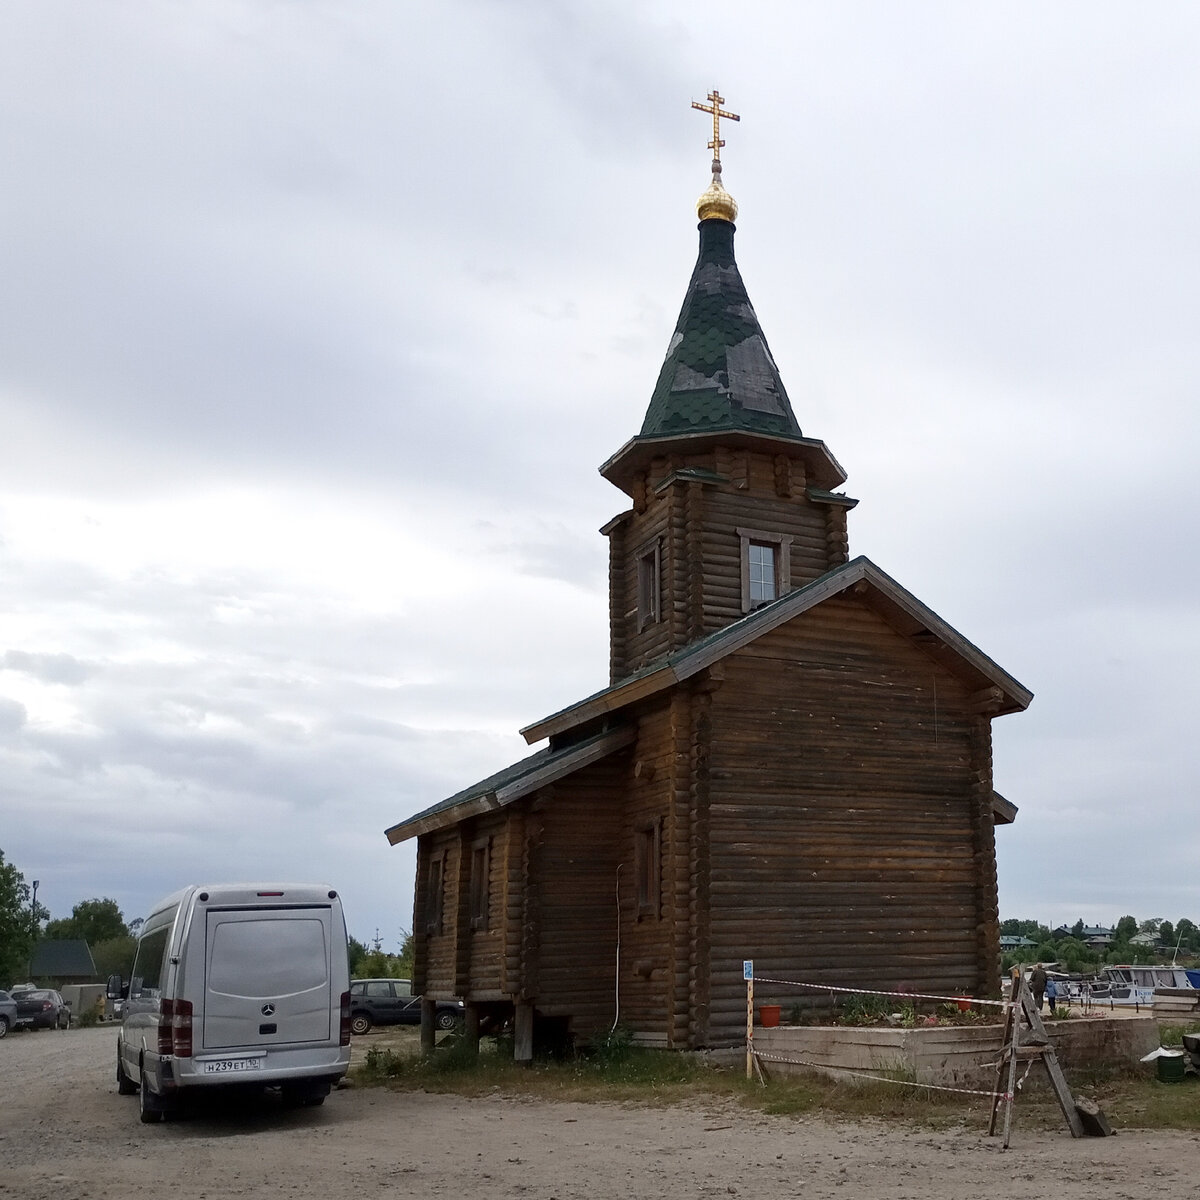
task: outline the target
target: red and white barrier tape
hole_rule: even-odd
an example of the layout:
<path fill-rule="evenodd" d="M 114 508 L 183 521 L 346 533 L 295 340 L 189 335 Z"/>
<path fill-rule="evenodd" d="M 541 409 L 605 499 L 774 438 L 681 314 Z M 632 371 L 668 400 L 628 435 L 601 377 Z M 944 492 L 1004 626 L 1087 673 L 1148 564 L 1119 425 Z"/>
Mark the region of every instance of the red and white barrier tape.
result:
<path fill-rule="evenodd" d="M 801 981 L 766 978 L 755 975 L 753 982 L 807 988 L 819 991 L 825 991 L 859 995 L 870 995 L 901 998 L 909 1001 L 921 999 L 955 1003 L 968 1000 L 971 1004 L 1005 1008 L 1010 1007 L 1014 1001 L 983 999 L 961 995 L 938 995 L 909 992 L 881 991 L 862 988 L 843 987 L 819 983 L 812 983 Z"/>

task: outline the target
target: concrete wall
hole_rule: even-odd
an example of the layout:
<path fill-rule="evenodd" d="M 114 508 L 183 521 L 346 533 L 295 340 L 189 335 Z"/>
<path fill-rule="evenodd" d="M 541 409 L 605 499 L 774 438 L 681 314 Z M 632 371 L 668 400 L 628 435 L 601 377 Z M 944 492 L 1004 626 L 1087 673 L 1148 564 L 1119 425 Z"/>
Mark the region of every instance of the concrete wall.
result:
<path fill-rule="evenodd" d="M 1003 1026 L 998 1024 L 920 1028 L 816 1026 L 797 1026 L 755 1030 L 754 1045 L 768 1073 L 779 1075 L 798 1074 L 813 1070 L 832 1074 L 838 1069 L 878 1073 L 889 1070 L 901 1070 L 919 1082 L 991 1088 L 1002 1051 Z M 1135 1065 L 1143 1055 L 1159 1045 L 1159 1029 L 1153 1017 L 1093 1018 L 1048 1023 L 1048 1030 L 1060 1065 L 1066 1070 L 1086 1067 Z M 1036 1067 L 1029 1079 L 1045 1080 L 1045 1071 Z"/>

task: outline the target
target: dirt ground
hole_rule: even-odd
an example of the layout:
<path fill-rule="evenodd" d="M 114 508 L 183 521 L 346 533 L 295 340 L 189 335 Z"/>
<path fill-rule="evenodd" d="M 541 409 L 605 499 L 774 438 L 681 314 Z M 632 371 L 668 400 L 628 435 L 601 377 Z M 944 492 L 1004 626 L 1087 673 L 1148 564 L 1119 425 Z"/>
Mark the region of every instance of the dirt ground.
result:
<path fill-rule="evenodd" d="M 524 1101 L 497 1094 L 478 1100 L 355 1088 L 337 1091 L 318 1109 L 284 1110 L 270 1098 L 193 1113 L 178 1121 L 149 1126 L 139 1124 L 136 1099 L 118 1096 L 114 1082 L 115 1029 L 101 1028 L 12 1034 L 0 1042 L 0 1196 L 5 1200 L 89 1200 L 170 1196 L 174 1200 L 205 1200 L 250 1195 L 282 1200 L 292 1197 L 519 1197 L 523 1200 L 677 1200 L 716 1197 L 973 1200 L 977 1197 L 1082 1200 L 1194 1196 L 1200 1171 L 1200 1138 L 1192 1134 L 1123 1132 L 1114 1138 L 1073 1141 L 1068 1134 L 1024 1131 L 1017 1120 L 1011 1149 L 976 1132 L 915 1130 L 879 1123 L 850 1123 L 747 1113 L 725 1101 L 669 1109 Z M 374 1033 L 356 1041 L 356 1054 L 383 1040 Z"/>

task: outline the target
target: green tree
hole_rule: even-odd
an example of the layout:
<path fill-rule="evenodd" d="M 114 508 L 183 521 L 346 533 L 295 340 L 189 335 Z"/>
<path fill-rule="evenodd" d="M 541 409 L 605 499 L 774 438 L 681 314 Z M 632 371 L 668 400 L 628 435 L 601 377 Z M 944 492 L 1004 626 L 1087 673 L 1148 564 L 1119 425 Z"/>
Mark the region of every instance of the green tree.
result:
<path fill-rule="evenodd" d="M 1039 945 L 1036 950 L 1036 957 L 1034 961 L 1039 961 L 1045 963 L 1057 961 L 1057 950 L 1056 946 L 1053 942 L 1046 940 Z"/>
<path fill-rule="evenodd" d="M 1176 945 L 1177 933 L 1175 928 L 1169 920 L 1163 920 L 1158 929 L 1158 935 L 1160 940 L 1165 948 L 1173 951 Z"/>
<path fill-rule="evenodd" d="M 129 929 L 115 900 L 94 898 L 77 903 L 74 907 L 70 918 L 61 918 L 50 922 L 46 927 L 45 937 L 55 939 L 83 939 L 92 947 L 100 943 L 129 936 Z"/>
<path fill-rule="evenodd" d="M 130 978 L 137 943 L 136 938 L 128 934 L 123 936 L 104 940 L 96 943 L 89 943 L 98 978 L 104 980 L 113 975 L 120 975 L 124 981 Z"/>
<path fill-rule="evenodd" d="M 1087 948 L 1074 937 L 1066 937 L 1059 940 L 1056 944 L 1056 959 L 1071 972 L 1078 972 L 1087 958 Z"/>
<path fill-rule="evenodd" d="M 1075 939 L 1082 940 L 1084 931 L 1084 922 L 1080 917 L 1072 928 L 1071 934 Z"/>
<path fill-rule="evenodd" d="M 1138 931 L 1139 927 L 1136 918 L 1131 915 L 1126 915 L 1119 919 L 1114 930 L 1114 940 L 1119 943 L 1127 943 Z"/>
<path fill-rule="evenodd" d="M 1189 918 L 1183 917 L 1177 922 L 1175 928 L 1176 939 L 1181 939 L 1181 945 L 1191 950 L 1200 949 L 1200 930 Z"/>
<path fill-rule="evenodd" d="M 29 907 L 30 892 L 22 874 L 14 865 L 5 863 L 3 852 L 0 850 L 0 986 L 6 987 L 26 974 L 31 950 L 34 919 Z"/>

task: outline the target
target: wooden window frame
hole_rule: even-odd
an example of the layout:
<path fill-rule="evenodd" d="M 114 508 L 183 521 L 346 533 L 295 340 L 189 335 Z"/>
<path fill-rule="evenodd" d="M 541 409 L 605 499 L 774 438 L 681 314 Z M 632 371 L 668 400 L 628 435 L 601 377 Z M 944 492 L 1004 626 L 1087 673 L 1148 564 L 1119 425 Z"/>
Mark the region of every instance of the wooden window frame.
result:
<path fill-rule="evenodd" d="M 634 832 L 635 840 L 634 854 L 638 920 L 659 918 L 661 914 L 662 870 L 662 823 L 660 818 L 637 825 Z"/>
<path fill-rule="evenodd" d="M 660 621 L 662 613 L 661 595 L 662 549 L 661 539 L 657 539 L 654 543 L 642 549 L 637 556 L 637 627 L 639 634 L 647 627 Z"/>
<path fill-rule="evenodd" d="M 741 590 L 742 610 L 744 614 L 773 601 L 761 601 L 756 604 L 751 601 L 750 560 L 750 546 L 755 545 L 770 547 L 774 552 L 774 569 L 775 595 L 773 599 L 777 599 L 791 590 L 791 576 L 790 549 L 793 539 L 792 535 L 739 527 L 736 531 L 740 540 Z"/>
<path fill-rule="evenodd" d="M 425 930 L 428 935 L 440 935 L 443 931 L 445 876 L 445 865 L 446 857 L 444 849 L 431 857 L 427 867 L 425 886 Z"/>
<path fill-rule="evenodd" d="M 490 883 L 491 851 L 491 837 L 476 840 L 471 846 L 471 861 L 469 891 L 469 928 L 475 932 L 485 932 L 489 929 L 491 889 Z"/>

